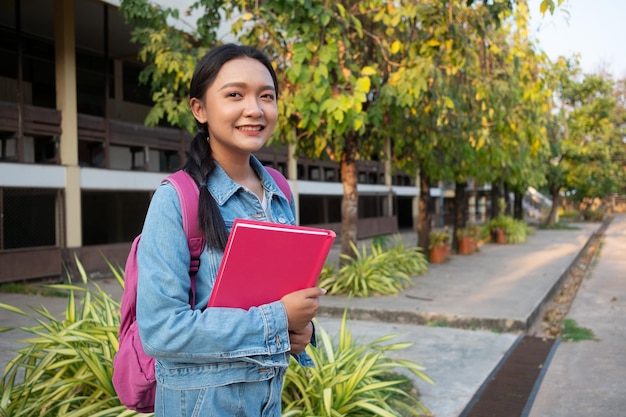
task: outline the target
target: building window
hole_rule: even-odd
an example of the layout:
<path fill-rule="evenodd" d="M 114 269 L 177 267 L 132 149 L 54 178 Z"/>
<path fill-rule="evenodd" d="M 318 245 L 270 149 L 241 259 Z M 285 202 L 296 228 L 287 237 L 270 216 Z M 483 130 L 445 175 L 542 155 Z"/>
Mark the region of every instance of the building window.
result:
<path fill-rule="evenodd" d="M 141 230 L 150 199 L 151 193 L 147 192 L 83 192 L 81 200 L 83 214 L 82 219 L 83 245 L 92 245 L 131 242 Z"/>
<path fill-rule="evenodd" d="M 324 171 L 324 177 L 325 181 L 330 182 L 335 182 L 337 179 L 336 170 L 332 168 L 325 168 Z"/>
<path fill-rule="evenodd" d="M 140 84 L 139 80 L 139 76 L 143 68 L 139 65 L 128 62 L 123 62 L 123 100 L 134 103 L 152 106 L 151 94 L 149 85 L 145 84 Z"/>
<path fill-rule="evenodd" d="M 52 246 L 56 246 L 56 200 L 57 190 L 49 189 L 14 188 L 0 188 L 0 204 L 1 212 L 0 229 L 2 237 L 0 249 L 13 249 Z"/>
<path fill-rule="evenodd" d="M 160 172 L 172 172 L 182 168 L 182 164 L 180 156 L 178 152 L 174 151 L 159 151 L 160 164 L 159 168 Z"/>
<path fill-rule="evenodd" d="M 321 181 L 321 171 L 319 167 L 315 166 L 310 166 L 309 169 L 309 180 L 314 181 Z"/>

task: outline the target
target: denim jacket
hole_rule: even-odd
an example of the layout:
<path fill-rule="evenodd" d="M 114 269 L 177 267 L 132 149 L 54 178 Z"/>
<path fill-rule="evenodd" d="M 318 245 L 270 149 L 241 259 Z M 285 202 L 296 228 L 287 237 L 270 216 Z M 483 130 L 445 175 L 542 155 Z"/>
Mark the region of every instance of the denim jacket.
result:
<path fill-rule="evenodd" d="M 167 183 L 160 186 L 154 194 L 146 216 L 137 255 L 139 268 L 137 306 L 137 321 L 145 353 L 156 358 L 158 375 L 159 366 L 172 369 L 186 365 L 205 369 L 209 366 L 218 382 L 243 381 L 258 368 L 284 368 L 288 366 L 290 346 L 286 311 L 280 300 L 247 310 L 223 308 L 206 308 L 222 255 L 221 251 L 213 249 L 203 251 L 196 279 L 196 292 L 194 309 L 189 306 L 190 280 L 188 273 L 190 256 L 182 224 L 181 209 L 175 189 Z M 218 164 L 208 179 L 207 187 L 217 203 L 229 232 L 236 217 L 295 225 L 295 203 L 288 201 L 258 160 L 253 155 L 250 162 L 260 179 L 270 206 L 271 219 L 267 218 L 258 198 L 231 179 Z M 313 366 L 311 358 L 304 351 L 295 357 L 303 366 Z"/>

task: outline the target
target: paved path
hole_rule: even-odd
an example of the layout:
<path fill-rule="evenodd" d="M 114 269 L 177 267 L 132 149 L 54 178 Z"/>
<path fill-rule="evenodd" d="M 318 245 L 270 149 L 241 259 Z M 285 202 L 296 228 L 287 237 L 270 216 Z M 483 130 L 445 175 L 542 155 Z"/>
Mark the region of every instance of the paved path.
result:
<path fill-rule="evenodd" d="M 427 275 L 415 278 L 415 286 L 396 296 L 367 298 L 323 297 L 320 322 L 332 334 L 339 326 L 339 320 L 327 316 L 349 308 L 351 320 L 349 325 L 355 337 L 368 341 L 386 334 L 397 334 L 395 341 L 410 341 L 414 345 L 405 351 L 396 352 L 396 356 L 418 362 L 426 367 L 426 373 L 437 383 L 433 386 L 417 380 L 417 385 L 422 394 L 422 401 L 436 417 L 458 417 L 524 331 L 528 329 L 544 303 L 600 225 L 596 223 L 583 223 L 575 230 L 538 231 L 523 245 L 483 245 L 479 253 L 469 256 L 456 255 L 442 265 L 431 265 Z M 431 326 L 444 324 L 461 328 Z M 404 240 L 409 241 L 416 238 L 409 234 Z"/>
<path fill-rule="evenodd" d="M 560 343 L 544 378 L 530 413 L 530 417 L 615 417 L 626 416 L 626 216 L 621 215 L 615 218 L 606 232 L 604 242 L 598 257 L 594 265 L 585 278 L 567 317 L 575 320 L 578 326 L 591 329 L 598 340 Z"/>
<path fill-rule="evenodd" d="M 582 223 L 576 230 L 538 231 L 523 245 L 483 245 L 479 253 L 469 256 L 454 255 L 446 264 L 431 266 L 427 274 L 414 279 L 414 286 L 396 296 L 361 299 L 329 296 L 323 297 L 319 320 L 322 328 L 333 335 L 341 324 L 337 316 L 348 306 L 350 313 L 349 328 L 356 340 L 370 341 L 380 336 L 392 334 L 398 335 L 391 342 L 412 342 L 411 348 L 393 353 L 399 358 L 408 359 L 424 365 L 427 373 L 437 384 L 430 385 L 418 380 L 417 385 L 422 394 L 422 402 L 438 417 L 458 417 L 511 347 L 538 314 L 542 305 L 600 225 L 596 223 Z M 618 217 L 607 231 L 607 242 L 590 276 L 605 276 L 596 289 L 588 287 L 595 279 L 585 283 L 579 296 L 581 302 L 589 297 L 599 305 L 581 309 L 576 303 L 571 313 L 580 325 L 593 328 L 601 341 L 581 344 L 561 344 L 537 397 L 533 416 L 559 416 L 553 410 L 569 402 L 573 408 L 578 403 L 565 395 L 573 385 L 565 385 L 558 399 L 552 399 L 553 392 L 543 390 L 544 386 L 579 381 L 578 374 L 567 366 L 576 357 L 560 355 L 570 349 L 580 349 L 576 368 L 585 374 L 591 372 L 581 365 L 598 352 L 620 359 L 608 363 L 598 360 L 592 364 L 602 370 L 603 380 L 612 384 L 602 385 L 588 378 L 590 385 L 580 387 L 581 393 L 586 387 L 603 392 L 603 396 L 588 397 L 594 412 L 560 414 L 564 416 L 589 415 L 611 417 L 625 415 L 622 406 L 618 414 L 601 414 L 603 399 L 624 405 L 625 394 L 623 381 L 624 365 L 625 285 L 616 278 L 624 276 L 624 239 L 626 217 Z M 0 294 L 0 302 L 16 305 L 45 305 L 54 313 L 64 311 L 65 299 Z M 12 331 L 0 336 L 0 368 L 12 357 L 11 353 L 23 333 Z M 30 325 L 30 320 L 0 311 L 0 327 Z M 117 298 L 120 294 L 119 288 L 112 279 L 100 283 Z M 408 244 L 415 244 L 415 233 L 402 235 Z M 331 252 L 331 259 L 338 259 L 337 244 Z M 615 340 L 600 351 L 595 351 L 607 340 Z M 444 323 L 446 327 L 432 327 Z M 603 314 L 596 317 L 592 311 Z"/>
<path fill-rule="evenodd" d="M 470 256 L 456 255 L 444 264 L 431 265 L 427 274 L 414 280 L 415 285 L 397 296 L 375 297 L 368 298 L 324 297 L 322 301 L 323 310 L 335 314 L 347 306 L 362 318 L 376 319 L 421 324 L 444 322 L 453 327 L 480 328 L 488 330 L 521 331 L 527 330 L 545 299 L 599 227 L 599 223 L 576 224 L 577 230 L 539 230 L 528 238 L 526 243 L 518 245 L 483 244 L 479 252 Z M 410 235 L 405 240 L 414 239 L 411 243 L 415 244 L 415 237 Z"/>

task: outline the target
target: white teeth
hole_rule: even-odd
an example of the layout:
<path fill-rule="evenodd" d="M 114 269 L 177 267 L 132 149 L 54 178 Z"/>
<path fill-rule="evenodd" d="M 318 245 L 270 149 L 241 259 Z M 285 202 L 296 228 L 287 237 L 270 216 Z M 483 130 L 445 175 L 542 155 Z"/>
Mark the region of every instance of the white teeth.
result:
<path fill-rule="evenodd" d="M 237 129 L 244 131 L 258 131 L 262 130 L 262 127 L 260 126 L 253 126 L 255 127 L 249 126 L 242 126 Z"/>

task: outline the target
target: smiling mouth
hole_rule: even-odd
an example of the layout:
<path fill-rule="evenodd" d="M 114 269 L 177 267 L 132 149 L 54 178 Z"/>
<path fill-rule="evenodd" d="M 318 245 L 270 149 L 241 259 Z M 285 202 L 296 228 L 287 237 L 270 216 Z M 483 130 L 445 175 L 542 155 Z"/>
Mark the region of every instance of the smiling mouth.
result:
<path fill-rule="evenodd" d="M 239 130 L 244 131 L 256 132 L 254 131 L 261 131 L 265 128 L 262 126 L 241 126 L 236 128 Z"/>

